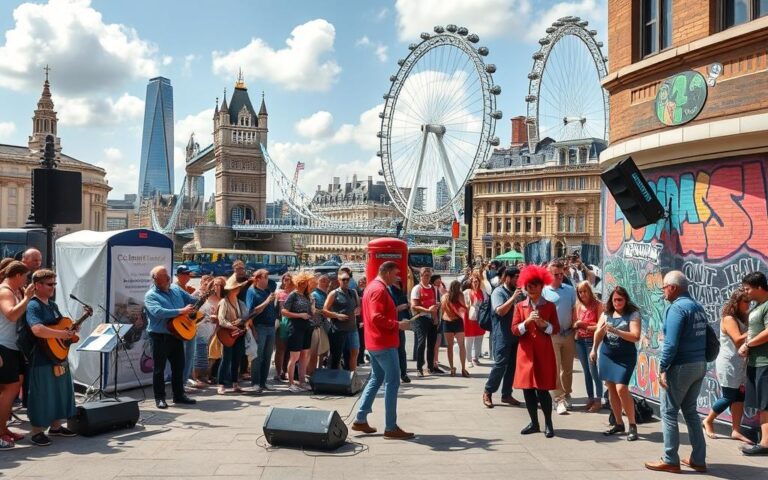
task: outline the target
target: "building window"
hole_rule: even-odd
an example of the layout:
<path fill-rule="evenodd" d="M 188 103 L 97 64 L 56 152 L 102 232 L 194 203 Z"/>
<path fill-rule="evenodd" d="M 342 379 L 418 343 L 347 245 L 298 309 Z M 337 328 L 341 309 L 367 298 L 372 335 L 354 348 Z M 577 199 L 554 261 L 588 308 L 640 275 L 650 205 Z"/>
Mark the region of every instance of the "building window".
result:
<path fill-rule="evenodd" d="M 542 210 L 542 201 L 540 200 L 536 200 L 535 203 L 535 211 L 538 212 Z"/>
<path fill-rule="evenodd" d="M 584 232 L 585 230 L 585 217 L 582 215 L 577 218 L 577 232 Z"/>
<path fill-rule="evenodd" d="M 722 28 L 725 29 L 754 20 L 763 16 L 768 15 L 768 0 L 722 0 Z"/>
<path fill-rule="evenodd" d="M 577 156 L 578 148 L 570 148 L 568 151 L 568 165 L 572 165 L 577 163 Z"/>
<path fill-rule="evenodd" d="M 515 213 L 519 213 L 521 208 L 521 202 L 519 201 L 515 201 L 514 206 L 514 211 Z"/>
<path fill-rule="evenodd" d="M 496 233 L 501 233 L 502 231 L 502 221 L 501 219 L 497 219 L 496 222 Z"/>
<path fill-rule="evenodd" d="M 512 202 L 510 201 L 508 201 L 505 206 L 505 213 L 509 214 L 511 212 L 512 208 Z"/>
<path fill-rule="evenodd" d="M 568 231 L 571 232 L 576 232 L 576 221 L 575 217 L 571 216 L 569 217 L 568 218 Z"/>
<path fill-rule="evenodd" d="M 505 230 L 507 233 L 511 233 L 512 231 L 512 222 L 511 218 L 507 217 L 505 220 Z"/>
<path fill-rule="evenodd" d="M 532 204 L 530 200 L 526 200 L 525 203 L 525 212 L 530 212 L 532 207 Z"/>
<path fill-rule="evenodd" d="M 502 209 L 502 202 L 496 202 L 495 207 L 496 205 L 495 212 L 497 213 L 501 213 Z"/>
<path fill-rule="evenodd" d="M 492 231 L 492 221 L 491 219 L 487 219 L 486 222 L 486 233 L 491 233 Z"/>
<path fill-rule="evenodd" d="M 522 231 L 522 221 L 520 218 L 516 218 L 515 221 L 515 233 L 521 233 Z"/>
<path fill-rule="evenodd" d="M 657 53 L 671 46 L 672 34 L 672 0 L 643 0 L 641 3 L 641 40 L 640 44 L 641 50 L 641 58 Z"/>
<path fill-rule="evenodd" d="M 561 232 L 565 232 L 566 230 L 566 218 L 565 216 L 561 214 L 558 218 L 558 231 Z"/>
<path fill-rule="evenodd" d="M 527 233 L 531 233 L 533 231 L 532 224 L 532 218 L 530 217 L 526 217 L 526 231 Z"/>
<path fill-rule="evenodd" d="M 535 232 L 537 233 L 541 233 L 542 231 L 542 217 L 536 217 L 536 225 Z"/>

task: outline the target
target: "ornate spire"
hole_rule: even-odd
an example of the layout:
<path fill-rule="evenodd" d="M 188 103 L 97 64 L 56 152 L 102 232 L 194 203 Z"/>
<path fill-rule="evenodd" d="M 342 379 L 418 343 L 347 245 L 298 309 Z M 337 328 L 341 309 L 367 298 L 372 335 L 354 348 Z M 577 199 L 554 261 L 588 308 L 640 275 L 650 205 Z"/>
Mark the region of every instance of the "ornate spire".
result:
<path fill-rule="evenodd" d="M 262 99 L 260 108 L 259 113 L 260 117 L 262 115 L 268 115 L 265 103 L 264 95 L 264 91 L 262 91 Z"/>
<path fill-rule="evenodd" d="M 247 89 L 243 76 L 242 69 L 239 69 L 238 78 L 236 83 L 235 86 L 236 89 Z"/>
<path fill-rule="evenodd" d="M 51 70 L 47 64 L 43 69 L 45 72 L 45 79 L 41 96 L 40 100 L 38 102 L 38 110 L 53 110 L 54 106 L 50 90 L 49 75 L 49 71 Z"/>
<path fill-rule="evenodd" d="M 228 112 L 227 102 L 226 97 L 226 87 L 224 90 L 223 99 L 220 107 L 219 108 L 219 112 Z"/>
<path fill-rule="evenodd" d="M 216 97 L 215 104 L 214 115 L 214 117 L 215 119 L 219 111 L 219 99 L 220 98 Z"/>

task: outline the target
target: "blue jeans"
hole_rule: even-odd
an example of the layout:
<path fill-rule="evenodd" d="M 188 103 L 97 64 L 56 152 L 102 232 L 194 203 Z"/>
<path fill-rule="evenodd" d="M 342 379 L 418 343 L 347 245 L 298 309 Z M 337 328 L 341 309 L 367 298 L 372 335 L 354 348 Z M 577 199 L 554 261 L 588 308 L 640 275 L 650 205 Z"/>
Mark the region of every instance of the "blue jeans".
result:
<path fill-rule="evenodd" d="M 576 341 L 576 352 L 582 367 L 588 395 L 589 399 L 598 399 L 602 397 L 603 391 L 603 386 L 598 373 L 597 363 L 592 363 L 588 357 L 593 347 L 593 338 L 578 338 Z"/>
<path fill-rule="evenodd" d="M 245 341 L 244 336 L 239 336 L 232 347 L 223 347 L 221 360 L 219 365 L 218 376 L 218 383 L 226 388 L 232 388 L 234 384 L 238 384 L 241 360 L 245 352 Z"/>
<path fill-rule="evenodd" d="M 400 368 L 397 348 L 391 348 L 383 350 L 369 351 L 372 372 L 362 395 L 360 406 L 356 416 L 356 423 L 367 423 L 367 416 L 372 410 L 373 403 L 380 387 L 384 384 L 385 410 L 385 431 L 392 431 L 397 429 L 397 396 L 400 383 Z"/>
<path fill-rule="evenodd" d="M 518 338 L 512 335 L 506 336 L 499 333 L 495 333 L 490 336 L 493 338 L 493 354 L 494 364 L 490 372 L 484 389 L 486 393 L 492 394 L 496 392 L 501 384 L 501 394 L 502 398 L 508 397 L 512 395 L 512 385 L 515 373 L 518 342 Z"/>
<path fill-rule="evenodd" d="M 255 328 L 257 347 L 258 348 L 257 357 L 251 362 L 251 386 L 257 385 L 263 388 L 266 386 L 266 382 L 268 378 L 273 350 L 275 345 L 275 341 L 276 333 L 273 325 L 257 325 Z"/>
<path fill-rule="evenodd" d="M 196 337 L 188 341 L 184 341 L 184 364 L 183 379 L 185 384 L 191 377 L 192 372 L 194 367 L 195 360 L 196 344 L 197 342 Z"/>
<path fill-rule="evenodd" d="M 706 369 L 706 362 L 691 363 L 671 366 L 666 373 L 668 388 L 661 390 L 660 397 L 661 402 L 660 409 L 665 452 L 663 462 L 679 466 L 680 460 L 678 453 L 679 444 L 678 413 L 681 409 L 686 424 L 692 447 L 690 459 L 692 464 L 705 465 L 706 444 L 701 420 L 697 412 L 697 401 Z"/>

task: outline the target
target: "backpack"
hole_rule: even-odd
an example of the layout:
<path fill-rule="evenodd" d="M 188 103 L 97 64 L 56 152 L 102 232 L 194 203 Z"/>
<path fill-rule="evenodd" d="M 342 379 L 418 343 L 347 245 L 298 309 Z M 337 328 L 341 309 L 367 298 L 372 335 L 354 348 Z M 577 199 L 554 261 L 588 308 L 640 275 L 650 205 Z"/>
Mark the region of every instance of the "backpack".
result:
<path fill-rule="evenodd" d="M 710 324 L 707 324 L 706 329 L 706 339 L 705 358 L 707 362 L 711 362 L 715 361 L 718 356 L 720 348 L 720 343 L 718 335 Z"/>
<path fill-rule="evenodd" d="M 493 313 L 491 305 L 491 295 L 484 295 L 484 299 L 480 304 L 478 309 L 477 318 L 478 325 L 483 329 L 487 331 L 491 331 L 493 323 Z"/>
<path fill-rule="evenodd" d="M 639 398 L 632 395 L 634 406 L 636 423 L 638 424 L 651 423 L 654 419 L 654 412 L 652 408 L 645 398 Z M 609 415 L 609 425 L 612 426 L 616 424 L 615 417 L 612 411 Z"/>

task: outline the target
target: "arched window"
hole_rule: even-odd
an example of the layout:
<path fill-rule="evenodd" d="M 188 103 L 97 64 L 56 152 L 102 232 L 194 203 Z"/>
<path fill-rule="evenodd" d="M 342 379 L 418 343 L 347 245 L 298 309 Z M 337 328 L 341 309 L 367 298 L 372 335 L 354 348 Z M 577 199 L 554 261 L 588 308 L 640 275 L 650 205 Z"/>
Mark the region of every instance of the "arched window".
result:
<path fill-rule="evenodd" d="M 231 210 L 231 221 L 232 225 L 244 224 L 248 224 L 252 223 L 255 219 L 254 211 L 251 207 L 244 205 L 238 205 Z"/>

